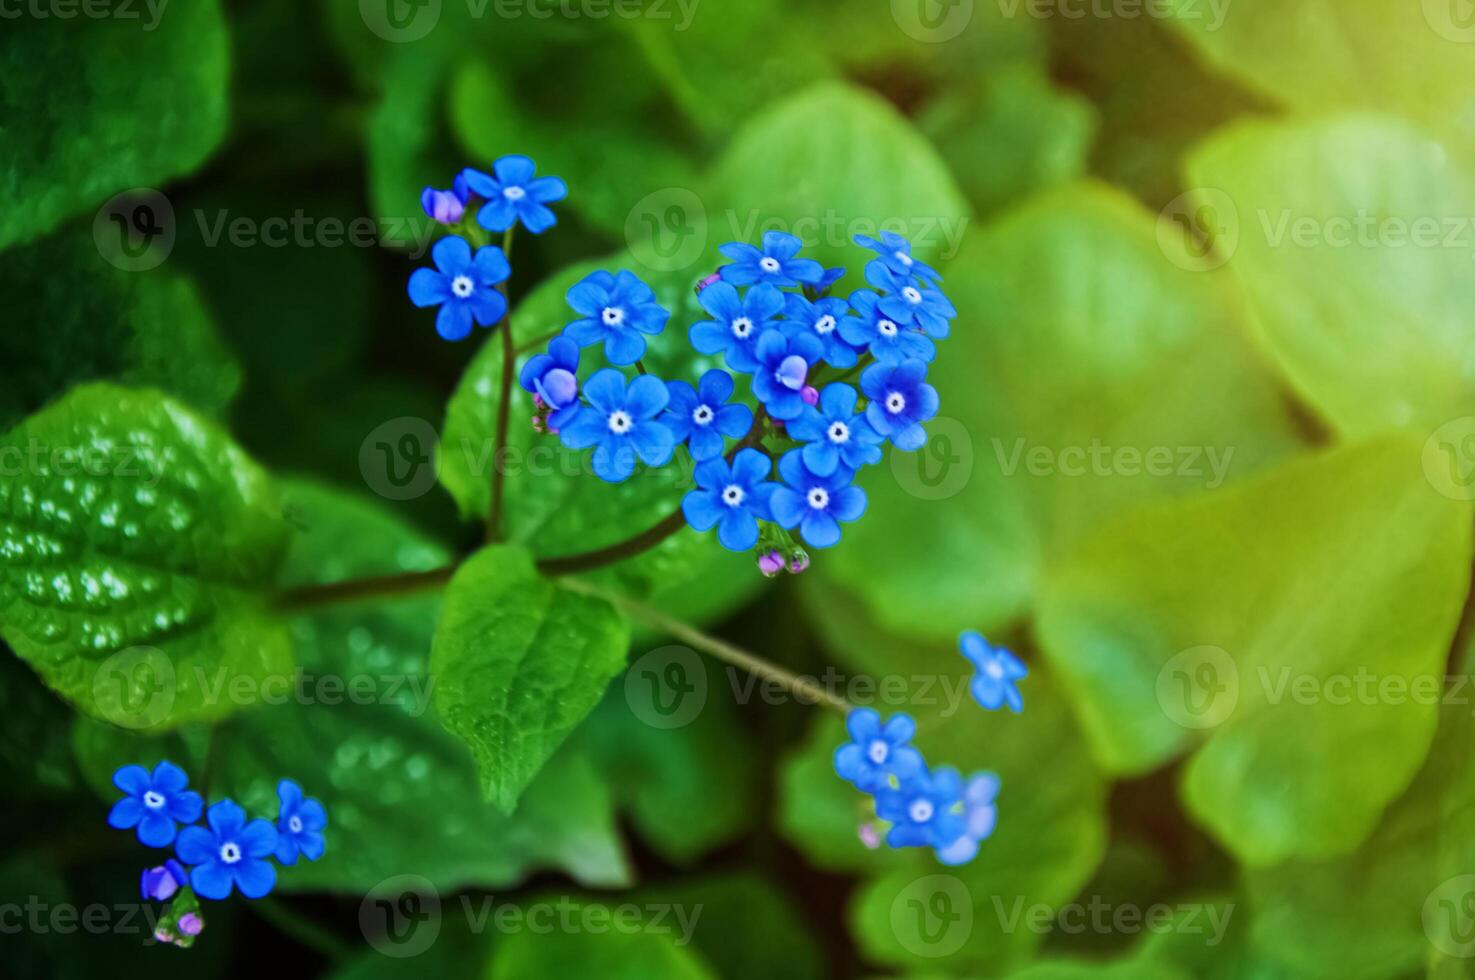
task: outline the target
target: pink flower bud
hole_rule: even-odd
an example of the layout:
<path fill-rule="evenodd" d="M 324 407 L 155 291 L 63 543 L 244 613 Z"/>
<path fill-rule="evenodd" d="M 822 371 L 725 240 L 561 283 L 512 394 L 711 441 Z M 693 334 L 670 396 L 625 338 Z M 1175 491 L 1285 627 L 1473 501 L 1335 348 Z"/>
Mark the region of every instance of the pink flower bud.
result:
<path fill-rule="evenodd" d="M 880 834 L 875 824 L 871 823 L 868 823 L 858 826 L 858 834 L 859 838 L 865 847 L 872 850 L 879 848 L 881 841 Z"/>
<path fill-rule="evenodd" d="M 809 567 L 810 561 L 809 557 L 806 552 L 798 551 L 791 557 L 787 567 L 789 572 L 796 575 L 802 573 Z"/>
<path fill-rule="evenodd" d="M 819 400 L 819 392 L 815 387 L 806 385 L 801 390 L 801 398 L 808 406 L 814 406 L 818 404 Z"/>
<path fill-rule="evenodd" d="M 720 280 L 721 276 L 717 273 L 712 273 L 698 282 L 695 288 L 695 293 L 700 294 L 707 287 Z"/>
<path fill-rule="evenodd" d="M 765 577 L 773 577 L 785 568 L 785 561 L 778 551 L 770 551 L 760 556 L 758 560 L 759 569 Z"/>
<path fill-rule="evenodd" d="M 202 932 L 204 925 L 203 921 L 196 913 L 188 912 L 179 918 L 178 924 L 182 933 L 188 936 L 197 936 Z"/>

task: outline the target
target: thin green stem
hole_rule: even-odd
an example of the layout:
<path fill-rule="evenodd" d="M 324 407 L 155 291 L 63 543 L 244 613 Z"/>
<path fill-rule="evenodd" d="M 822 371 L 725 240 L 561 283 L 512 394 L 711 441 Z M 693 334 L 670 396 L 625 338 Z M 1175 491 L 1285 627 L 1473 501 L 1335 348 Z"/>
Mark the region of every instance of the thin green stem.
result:
<path fill-rule="evenodd" d="M 320 925 L 299 915 L 278 899 L 268 896 L 245 904 L 267 921 L 302 944 L 314 950 L 332 963 L 342 963 L 352 958 L 355 954 L 354 948 L 335 933 Z"/>
<path fill-rule="evenodd" d="M 559 336 L 564 331 L 560 328 L 535 338 L 522 344 L 517 347 L 517 354 L 520 355 L 541 347 L 553 339 Z"/>
<path fill-rule="evenodd" d="M 512 389 L 514 382 L 516 352 L 511 315 L 511 303 L 505 282 L 498 286 L 508 305 L 499 326 L 502 343 L 502 363 L 499 407 L 493 451 L 490 501 L 486 529 L 487 541 L 501 540 L 505 463 L 502 458 L 507 442 L 510 419 Z M 508 228 L 503 238 L 503 251 L 510 263 L 514 226 Z"/>
<path fill-rule="evenodd" d="M 635 366 L 638 374 L 645 375 L 648 373 L 644 365 L 642 359 L 637 359 L 635 362 Z"/>

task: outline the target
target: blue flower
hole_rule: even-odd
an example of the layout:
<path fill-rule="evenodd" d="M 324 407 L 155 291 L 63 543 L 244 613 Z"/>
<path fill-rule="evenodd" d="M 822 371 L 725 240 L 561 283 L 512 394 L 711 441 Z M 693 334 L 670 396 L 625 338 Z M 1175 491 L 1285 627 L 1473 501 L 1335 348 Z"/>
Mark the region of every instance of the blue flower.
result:
<path fill-rule="evenodd" d="M 883 789 L 876 794 L 876 812 L 879 817 L 892 823 L 886 839 L 892 847 L 921 846 L 944 848 L 954 843 L 965 832 L 966 824 L 962 811 L 962 784 L 960 774 L 952 767 L 940 767 L 930 772 L 924 770 L 894 789 Z"/>
<path fill-rule="evenodd" d="M 756 449 L 746 448 L 737 453 L 731 464 L 720 456 L 697 464 L 694 474 L 699 489 L 691 491 L 683 498 L 682 509 L 690 526 L 699 531 L 706 531 L 717 525 L 719 542 L 730 551 L 744 551 L 754 547 L 758 539 L 757 520 L 771 520 L 770 500 L 778 486 L 766 480 L 772 465 L 768 457 Z"/>
<path fill-rule="evenodd" d="M 452 190 L 447 191 L 426 187 L 422 193 L 422 206 L 426 214 L 438 222 L 449 225 L 457 224 L 464 215 L 465 205 L 469 198 L 469 189 L 464 174 L 454 178 Z"/>
<path fill-rule="evenodd" d="M 970 778 L 963 789 L 963 833 L 956 841 L 937 850 L 937 857 L 942 864 L 954 866 L 968 863 L 976 856 L 981 842 L 991 836 L 997 820 L 996 799 L 1000 784 L 999 778 L 991 772 L 980 772 Z"/>
<path fill-rule="evenodd" d="M 417 307 L 441 306 L 435 324 L 440 336 L 449 341 L 461 340 L 470 333 L 472 320 L 484 327 L 492 326 L 506 313 L 506 298 L 494 287 L 510 276 L 510 268 L 500 247 L 482 247 L 473 258 L 470 245 L 459 236 L 447 236 L 436 243 L 432 251 L 432 257 L 439 271 L 426 268 L 416 269 L 409 281 L 409 296 Z"/>
<path fill-rule="evenodd" d="M 868 349 L 880 364 L 895 364 L 907 359 L 914 359 L 929 362 L 935 357 L 935 346 L 926 336 L 887 316 L 881 309 L 881 297 L 871 290 L 859 290 L 852 294 L 849 301 L 857 315 L 845 317 L 839 326 L 842 339 L 854 346 Z"/>
<path fill-rule="evenodd" d="M 547 352 L 535 355 L 524 364 L 519 376 L 521 387 L 535 394 L 554 411 L 548 418 L 549 426 L 556 431 L 570 423 L 579 411 L 577 372 L 580 354 L 578 345 L 568 337 L 560 336 L 550 341 Z"/>
<path fill-rule="evenodd" d="M 802 246 L 801 240 L 793 235 L 777 231 L 767 231 L 763 237 L 763 246 L 761 250 L 749 244 L 734 242 L 721 246 L 718 251 L 735 262 L 718 269 L 723 280 L 734 285 L 747 285 L 765 283 L 781 287 L 792 287 L 804 283 L 818 283 L 824 276 L 824 269 L 817 261 L 795 257 Z"/>
<path fill-rule="evenodd" d="M 634 472 L 636 457 L 649 466 L 660 466 L 670 460 L 676 442 L 670 430 L 656 418 L 667 405 L 669 394 L 665 384 L 650 374 L 638 376 L 627 385 L 624 377 L 617 369 L 605 368 L 595 373 L 585 385 L 584 393 L 590 405 L 582 407 L 570 424 L 560 429 L 560 438 L 571 450 L 595 446 L 593 465 L 596 475 L 609 482 L 622 482 Z"/>
<path fill-rule="evenodd" d="M 671 315 L 656 302 L 654 291 L 631 272 L 622 269 L 615 277 L 604 271 L 595 271 L 568 290 L 567 299 L 570 306 L 584 317 L 566 326 L 564 333 L 582 348 L 603 341 L 605 354 L 611 365 L 627 365 L 635 363 L 645 353 L 646 341 L 642 334 L 659 334 Z"/>
<path fill-rule="evenodd" d="M 839 541 L 841 533 L 838 521 L 850 522 L 858 519 L 866 510 L 867 498 L 863 489 L 850 485 L 854 473 L 848 467 L 838 466 L 831 474 L 822 477 L 814 473 L 804 464 L 801 450 L 795 449 L 784 454 L 779 463 L 779 474 L 787 486 L 781 486 L 773 493 L 771 503 L 774 520 L 787 530 L 798 526 L 806 544 L 818 548 L 831 547 Z"/>
<path fill-rule="evenodd" d="M 856 708 L 846 718 L 846 726 L 852 740 L 837 749 L 833 760 L 836 773 L 863 791 L 873 793 L 885 788 L 892 788 L 892 777 L 896 777 L 898 786 L 912 779 L 925 768 L 920 752 L 908 744 L 915 733 L 915 721 L 904 713 L 895 714 L 883 725 L 877 712 L 870 708 Z"/>
<path fill-rule="evenodd" d="M 141 896 L 145 899 L 166 901 L 172 897 L 180 887 L 188 882 L 188 874 L 184 867 L 174 858 L 168 858 L 163 865 L 147 869 L 142 872 L 140 883 Z"/>
<path fill-rule="evenodd" d="M 732 376 L 720 369 L 711 369 L 703 375 L 697 388 L 684 381 L 668 382 L 670 400 L 662 419 L 678 443 L 687 442 L 691 458 L 698 463 L 721 455 L 725 447 L 724 436 L 736 439 L 745 436 L 753 424 L 753 412 L 748 406 L 740 404 L 725 405 L 735 388 Z"/>
<path fill-rule="evenodd" d="M 811 333 L 798 332 L 791 335 L 781 330 L 769 330 L 760 336 L 754 350 L 755 365 L 752 378 L 752 392 L 763 404 L 772 418 L 785 421 L 796 418 L 806 406 L 802 394 L 808 375 L 823 359 L 823 343 Z"/>
<path fill-rule="evenodd" d="M 896 274 L 878 260 L 867 265 L 867 282 L 887 293 L 879 302 L 881 312 L 903 326 L 917 326 L 932 338 L 945 339 L 950 332 L 950 321 L 958 315 L 952 303 L 935 287 L 916 277 Z"/>
<path fill-rule="evenodd" d="M 939 405 L 937 391 L 925 382 L 926 364 L 916 360 L 907 360 L 897 365 L 875 364 L 865 370 L 860 379 L 861 390 L 869 400 L 866 411 L 866 418 L 877 432 L 886 437 L 900 450 L 913 451 L 926 444 L 927 436 L 922 424 L 936 415 Z"/>
<path fill-rule="evenodd" d="M 176 823 L 190 824 L 199 818 L 203 804 L 200 794 L 187 789 L 189 779 L 182 769 L 167 761 L 160 761 L 151 774 L 140 765 L 127 765 L 116 770 L 112 778 L 114 785 L 126 795 L 111 808 L 107 820 L 109 825 L 117 830 L 137 827 L 137 837 L 144 844 L 153 847 L 166 847 L 176 839 Z"/>
<path fill-rule="evenodd" d="M 784 295 L 775 287 L 765 284 L 749 289 L 742 298 L 730 283 L 716 282 L 702 290 L 698 297 L 699 304 L 715 319 L 697 322 L 689 330 L 691 345 L 704 354 L 724 353 L 726 364 L 733 371 L 749 373 L 758 367 L 754 351 L 759 337 L 777 323 L 775 319 L 784 309 Z"/>
<path fill-rule="evenodd" d="M 850 312 L 849 305 L 841 298 L 825 298 L 812 302 L 797 293 L 786 294 L 786 301 L 784 329 L 791 335 L 797 332 L 813 333 L 823 343 L 823 359 L 834 367 L 842 369 L 854 366 L 858 359 L 858 351 L 842 338 L 838 328 Z"/>
<path fill-rule="evenodd" d="M 322 832 L 327 822 L 324 808 L 317 799 L 304 798 L 300 786 L 291 780 L 281 779 L 277 788 L 280 806 L 277 828 L 276 860 L 284 865 L 294 865 L 299 854 L 314 862 L 324 853 L 325 843 Z"/>
<path fill-rule="evenodd" d="M 823 388 L 817 408 L 806 406 L 799 416 L 787 424 L 787 432 L 795 439 L 806 443 L 802 450 L 803 464 L 817 476 L 830 476 L 841 463 L 853 470 L 879 461 L 881 457 L 880 443 L 884 441 L 866 420 L 863 414 L 856 414 L 857 392 L 849 384 L 833 383 Z"/>
<path fill-rule="evenodd" d="M 494 232 L 504 232 L 519 220 L 532 234 L 539 234 L 556 224 L 556 216 L 546 205 L 564 198 L 568 191 L 563 179 L 555 177 L 534 177 L 535 163 L 524 155 L 509 155 L 498 159 L 493 165 L 493 175 L 467 168 L 463 174 L 469 189 L 487 200 L 476 215 L 480 226 Z"/>
<path fill-rule="evenodd" d="M 912 246 L 908 240 L 900 235 L 889 231 L 882 231 L 880 240 L 861 235 L 854 236 L 854 241 L 861 246 L 875 251 L 878 255 L 879 261 L 894 272 L 901 275 L 914 275 L 933 282 L 940 282 L 942 278 L 936 270 L 911 255 Z"/>
<path fill-rule="evenodd" d="M 959 643 L 961 652 L 975 667 L 975 674 L 969 686 L 974 697 L 984 709 L 995 710 L 1005 704 L 1015 713 L 1022 712 L 1023 702 L 1016 682 L 1027 676 L 1027 668 L 1017 657 L 1006 649 L 991 647 L 980 633 L 968 630 L 961 635 Z"/>
<path fill-rule="evenodd" d="M 264 859 L 273 854 L 277 845 L 277 833 L 266 820 L 258 819 L 247 822 L 245 812 L 233 801 L 226 799 L 211 805 L 206 814 L 209 829 L 196 825 L 185 828 L 180 834 L 176 846 L 179 859 L 191 867 L 190 884 L 199 897 L 218 900 L 229 896 L 234 885 L 248 898 L 262 898 L 272 890 L 276 879 L 275 868 Z"/>

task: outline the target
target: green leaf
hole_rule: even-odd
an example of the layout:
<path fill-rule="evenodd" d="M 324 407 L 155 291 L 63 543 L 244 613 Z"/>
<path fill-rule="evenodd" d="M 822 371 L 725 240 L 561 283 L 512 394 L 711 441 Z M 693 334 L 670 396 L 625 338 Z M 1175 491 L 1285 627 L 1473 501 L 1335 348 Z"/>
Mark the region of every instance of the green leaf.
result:
<path fill-rule="evenodd" d="M 0 457 L 11 462 L 0 484 L 0 551 L 7 555 L 0 584 L 0 635 L 58 692 L 87 713 L 130 727 L 150 727 L 223 716 L 234 708 L 219 685 L 251 682 L 287 670 L 292 658 L 285 628 L 268 613 L 263 595 L 282 560 L 287 534 L 276 492 L 265 474 L 216 427 L 157 392 L 96 384 L 79 388 L 0 438 Z"/>
<path fill-rule="evenodd" d="M 608 683 L 625 665 L 630 636 L 628 622 L 605 601 L 570 592 L 539 576 L 527 551 L 513 545 L 484 548 L 462 565 L 449 585 L 431 651 L 431 672 L 436 682 L 435 703 L 447 727 L 466 741 L 478 760 L 485 798 L 510 815 L 524 789 L 556 749 L 599 702 Z"/>
<path fill-rule="evenodd" d="M 867 254 L 850 240 L 857 233 L 875 235 L 882 226 L 910 236 L 920 257 L 938 256 L 955 247 L 969 218 L 969 208 L 938 152 L 906 119 L 874 93 L 843 83 L 823 83 L 799 92 L 752 117 L 734 136 L 709 177 L 718 211 L 709 216 L 714 245 L 733 239 L 757 243 L 763 230 L 778 227 L 805 240 L 807 255 L 829 266 L 859 267 Z M 839 152 L 843 147 L 865 147 L 865 152 Z"/>
<path fill-rule="evenodd" d="M 1364 695 L 1367 674 L 1378 684 L 1435 684 L 1468 586 L 1471 547 L 1468 511 L 1434 492 L 1421 477 L 1418 445 L 1391 439 L 1349 448 L 1294 463 L 1219 493 L 1142 509 L 1102 529 L 1053 571 L 1040 611 L 1039 636 L 1078 710 L 1097 758 L 1112 772 L 1140 774 L 1203 742 L 1185 769 L 1181 793 L 1192 815 L 1243 861 L 1256 865 L 1345 853 L 1369 835 L 1384 807 L 1406 787 L 1428 749 L 1436 718 L 1432 703 Z"/>
<path fill-rule="evenodd" d="M 566 930 L 528 928 L 499 937 L 486 980 L 522 980 L 529 977 L 571 977 L 598 976 L 604 980 L 716 980 L 716 976 L 690 948 L 678 944 L 677 937 L 652 930 L 626 931 L 619 928 Z M 594 912 L 608 925 L 617 911 L 597 903 L 573 903 L 565 896 L 554 896 L 540 903 L 543 908 L 555 907 L 559 915 L 569 915 L 578 921 Z"/>
<path fill-rule="evenodd" d="M 225 135 L 230 62 L 227 32 L 217 0 L 170 6 L 139 4 L 130 8 L 135 16 L 80 17 L 24 17 L 8 20 L 0 48 L 0 116 L 6 120 L 0 145 L 0 248 L 37 237 L 116 193 L 134 187 L 153 187 L 197 168 Z"/>
<path fill-rule="evenodd" d="M 1399 426 L 1429 431 L 1454 418 L 1475 413 L 1475 340 L 1464 313 L 1475 301 L 1468 246 L 1451 248 L 1452 216 L 1471 214 L 1475 198 L 1469 178 L 1444 147 L 1399 121 L 1356 117 L 1328 120 L 1249 124 L 1231 129 L 1202 146 L 1189 161 L 1190 180 L 1203 189 L 1196 198 L 1234 236 L 1220 239 L 1258 309 L 1267 350 L 1310 403 L 1341 433 L 1356 438 Z"/>
<path fill-rule="evenodd" d="M 1039 963 L 1009 975 L 1010 980 L 1189 980 L 1189 975 L 1178 970 L 1169 964 L 1130 959 L 1121 962 L 1111 963 L 1097 963 L 1054 960 Z"/>
<path fill-rule="evenodd" d="M 818 570 L 866 599 L 870 614 L 889 627 L 948 641 L 965 629 L 994 629 L 1027 613 L 1048 567 L 1078 537 L 1122 509 L 1155 497 L 1212 490 L 1287 454 L 1295 443 L 1273 389 L 1239 334 L 1242 316 L 1225 281 L 1165 262 L 1147 215 L 1138 205 L 1096 184 L 1054 190 L 1019 208 L 968 241 L 961 255 L 948 266 L 946 286 L 959 310 L 958 322 L 929 373 L 942 401 L 928 446 L 914 454 L 890 451 L 888 464 L 865 471 L 870 508 Z"/>
<path fill-rule="evenodd" d="M 0 269 L 0 292 L 10 298 L 7 313 L 16 326 L 0 334 L 0 431 L 78 382 L 111 379 L 127 385 L 158 387 L 211 415 L 221 415 L 240 385 L 240 371 L 233 354 L 225 347 L 193 283 L 160 270 L 144 273 L 117 271 L 100 260 L 90 236 L 69 231 L 8 252 Z"/>

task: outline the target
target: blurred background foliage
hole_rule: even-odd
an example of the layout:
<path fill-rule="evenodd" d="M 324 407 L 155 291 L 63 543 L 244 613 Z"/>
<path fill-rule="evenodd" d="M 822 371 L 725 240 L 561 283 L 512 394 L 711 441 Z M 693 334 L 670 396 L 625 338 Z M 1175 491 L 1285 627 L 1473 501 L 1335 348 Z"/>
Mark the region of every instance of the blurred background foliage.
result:
<path fill-rule="evenodd" d="M 591 16 L 599 2 L 398 5 L 417 25 L 398 35 L 374 0 L 175 0 L 156 21 L 22 15 L 0 33 L 0 429 L 89 380 L 160 388 L 221 423 L 283 485 L 294 534 L 281 585 L 436 566 L 476 543 L 486 484 L 452 449 L 495 424 L 496 345 L 444 345 L 402 291 L 431 231 L 418 192 L 504 153 L 525 152 L 572 188 L 553 233 L 517 241 L 512 286 L 520 341 L 560 328 L 563 290 L 591 268 L 628 264 L 674 309 L 664 371 L 700 370 L 681 338 L 718 244 L 774 225 L 797 230 L 826 265 L 862 265 L 849 235 L 898 218 L 942 269 L 961 316 L 932 373 L 945 405 L 929 450 L 868 472 L 871 510 L 804 578 L 765 588 L 748 561 L 688 532 L 605 578 L 795 669 L 964 682 L 954 636 L 972 627 L 1013 645 L 1032 665 L 1020 718 L 913 700 L 928 756 L 1002 774 L 1000 826 L 975 863 L 952 873 L 972 916 L 939 947 L 906 923 L 920 883 L 941 871 L 928 854 L 866 850 L 856 835 L 858 796 L 829 771 L 839 724 L 797 704 L 737 703 L 727 672 L 711 668 L 707 706 L 689 727 L 657 731 L 634 716 L 620 683 L 536 779 L 512 817 L 484 805 L 467 747 L 410 703 L 257 707 L 229 721 L 221 785 L 262 806 L 282 770 L 329 802 L 332 859 L 284 874 L 275 915 L 227 902 L 193 952 L 141 947 L 138 936 L 6 935 L 14 976 L 245 975 L 271 943 L 274 972 L 360 978 L 408 976 L 1014 976 L 1031 978 L 1464 977 L 1475 929 L 1470 708 L 1466 649 L 1475 437 L 1475 160 L 1475 42 L 1458 2 L 894 0 L 647 0 L 637 16 Z M 121 761 L 205 762 L 205 729 L 145 740 L 75 716 L 16 658 L 0 660 L 5 901 L 130 902 L 137 855 L 102 826 L 108 773 Z M 622 538 L 667 511 L 680 491 L 660 477 L 612 490 L 578 474 L 510 479 L 513 536 L 541 555 Z M 285 623 L 304 671 L 424 674 L 437 598 L 327 608 Z M 680 902 L 705 908 L 690 946 L 664 936 L 477 934 L 457 910 L 490 894 L 498 901 Z M 366 948 L 358 926 L 359 899 L 404 873 L 432 881 L 448 914 L 430 952 L 401 961 Z M 375 497 L 360 468 L 360 448 L 376 425 L 409 415 L 441 432 L 440 488 L 404 502 Z M 162 191 L 173 213 L 172 243 L 157 268 L 130 272 L 107 262 L 105 201 L 137 187 Z M 1218 649 L 1238 687 L 1223 718 L 1198 726 L 1169 709 L 1175 657 Z M 1063 928 L 1054 911 L 1089 903 L 1177 910 L 1167 930 Z M 1448 687 L 1449 697 L 1328 698 L 1332 681 L 1356 676 Z M 238 244 L 220 229 L 303 215 L 308 232 L 280 246 Z M 1073 476 L 1029 461 L 1098 445 L 1140 453 Z M 364 248 L 314 237 L 329 219 L 374 225 Z M 1339 245 L 1327 229 L 1364 215 L 1375 236 Z M 1411 244 L 1388 227 L 1433 219 L 1437 243 Z M 1174 465 L 1155 476 L 1139 458 L 1165 446 Z M 1039 905 L 1053 917 L 1037 931 L 1016 916 Z M 1209 909 L 1229 923 L 1218 943 L 1203 925 Z M 637 633 L 632 657 L 665 642 Z M 1286 694 L 1289 675 L 1320 696 Z"/>

